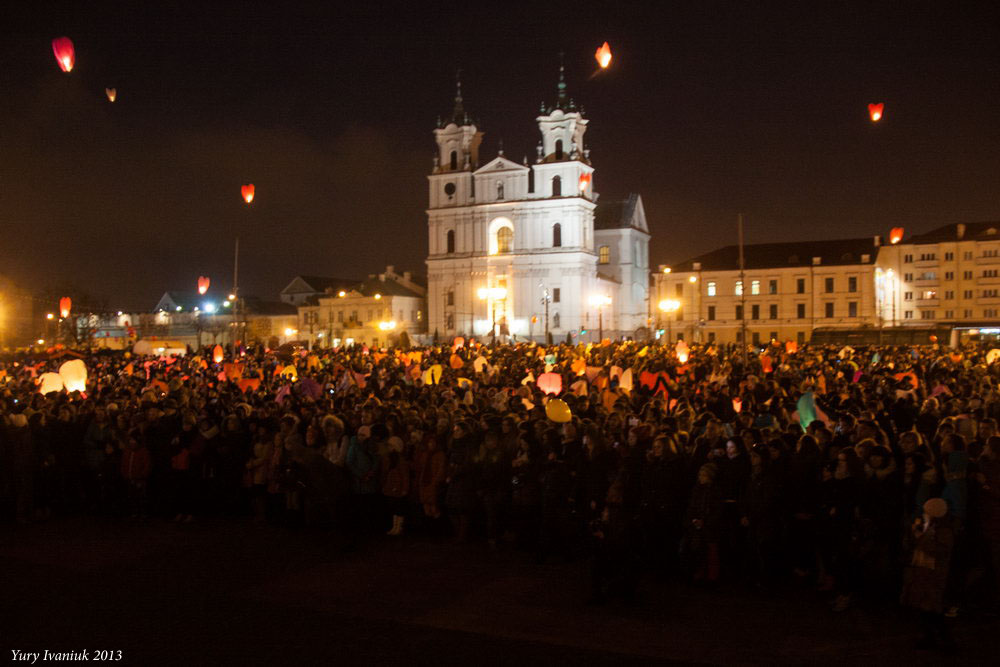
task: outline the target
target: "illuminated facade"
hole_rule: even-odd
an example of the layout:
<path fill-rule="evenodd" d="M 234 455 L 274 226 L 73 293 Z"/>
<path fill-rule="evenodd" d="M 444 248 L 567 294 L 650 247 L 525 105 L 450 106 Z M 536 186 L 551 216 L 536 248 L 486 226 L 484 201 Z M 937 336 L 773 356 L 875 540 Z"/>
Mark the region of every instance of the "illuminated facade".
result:
<path fill-rule="evenodd" d="M 654 276 L 653 315 L 661 330 L 669 329 L 671 338 L 702 342 L 734 343 L 740 341 L 745 314 L 748 342 L 765 343 L 773 339 L 808 342 L 814 329 L 860 329 L 878 326 L 876 264 L 882 247 L 880 236 L 859 239 L 746 245 L 742 283 L 737 245 L 727 246 L 671 267 L 661 267 Z M 659 303 L 667 300 L 679 302 L 677 310 L 671 315 L 659 311 Z"/>
<path fill-rule="evenodd" d="M 458 335 L 515 337 L 542 340 L 546 330 L 562 341 L 569 334 L 591 340 L 602 322 L 605 336 L 630 336 L 646 324 L 648 281 L 648 232 L 640 198 L 633 194 L 626 215 L 610 215 L 607 227 L 594 226 L 598 197 L 593 184 L 594 169 L 583 140 L 588 121 L 567 94 L 561 73 L 556 104 L 543 107 L 537 121 L 541 136 L 534 164 L 519 164 L 506 158 L 501 150 L 496 157 L 481 164 L 479 152 L 483 134 L 465 111 L 460 87 L 452 115 L 434 131 L 438 149 L 429 179 L 428 332 L 445 338 Z"/>
<path fill-rule="evenodd" d="M 952 224 L 884 246 L 879 254 L 876 270 L 879 287 L 879 315 L 886 325 L 909 326 L 944 324 L 960 327 L 1000 328 L 1000 222 Z"/>

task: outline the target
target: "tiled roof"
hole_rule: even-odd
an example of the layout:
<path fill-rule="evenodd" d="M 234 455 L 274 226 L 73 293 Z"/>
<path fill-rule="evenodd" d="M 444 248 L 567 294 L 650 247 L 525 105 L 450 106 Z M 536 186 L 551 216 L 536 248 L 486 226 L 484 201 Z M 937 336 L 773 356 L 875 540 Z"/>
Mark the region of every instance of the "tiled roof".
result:
<path fill-rule="evenodd" d="M 752 270 L 798 266 L 805 267 L 813 265 L 813 257 L 821 257 L 820 266 L 862 264 L 862 255 L 868 255 L 868 264 L 874 263 L 878 249 L 872 236 L 856 239 L 772 243 L 745 245 L 744 250 L 745 269 Z M 700 263 L 702 271 L 716 271 L 739 270 L 739 251 L 737 245 L 730 245 L 690 259 L 671 267 L 673 271 L 684 272 L 692 271 L 694 263 Z"/>
<path fill-rule="evenodd" d="M 955 223 L 943 226 L 922 234 L 918 234 L 905 239 L 904 243 L 927 244 L 963 240 L 979 240 L 1000 238 L 1000 222 L 992 222 L 962 223 Z M 960 224 L 965 228 L 960 240 L 958 232 Z"/>
<path fill-rule="evenodd" d="M 632 193 L 622 200 L 599 200 L 594 213 L 594 229 L 622 229 L 631 227 L 638 198 L 638 194 Z"/>

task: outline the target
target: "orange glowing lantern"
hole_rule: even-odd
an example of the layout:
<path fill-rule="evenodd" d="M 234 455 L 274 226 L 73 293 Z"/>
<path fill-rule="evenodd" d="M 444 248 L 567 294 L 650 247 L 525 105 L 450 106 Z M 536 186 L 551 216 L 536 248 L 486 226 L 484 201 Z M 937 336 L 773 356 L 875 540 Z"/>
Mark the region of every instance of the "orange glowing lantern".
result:
<path fill-rule="evenodd" d="M 785 345 L 786 353 L 790 354 L 794 354 L 797 352 L 798 348 L 797 342 L 789 340 Z"/>
<path fill-rule="evenodd" d="M 545 393 L 548 394 L 558 395 L 562 390 L 562 378 L 559 374 L 552 372 L 540 374 L 537 383 L 538 388 Z"/>
<path fill-rule="evenodd" d="M 741 398 L 737 397 L 732 399 L 732 406 L 735 413 L 741 413 L 742 409 L 742 402 Z"/>
<path fill-rule="evenodd" d="M 581 192 L 585 191 L 590 184 L 592 179 L 592 174 L 588 173 L 584 173 L 580 175 L 579 182 L 579 189 Z"/>
<path fill-rule="evenodd" d="M 688 361 L 689 355 L 689 349 L 687 345 L 683 340 L 679 340 L 676 344 L 675 349 L 676 353 L 679 363 L 684 364 Z"/>
<path fill-rule="evenodd" d="M 903 239 L 904 233 L 904 227 L 895 227 L 890 230 L 890 243 L 895 244 L 899 243 Z"/>
<path fill-rule="evenodd" d="M 461 369 L 464 365 L 464 360 L 460 356 L 456 354 L 452 354 L 449 360 L 449 364 L 451 368 L 456 370 Z"/>
<path fill-rule="evenodd" d="M 61 37 L 53 40 L 52 45 L 53 51 L 58 64 L 62 71 L 68 73 L 73 69 L 75 62 L 75 49 L 72 41 L 67 37 Z"/>
<path fill-rule="evenodd" d="M 224 358 L 224 351 L 221 345 L 217 345 L 213 349 L 213 361 L 218 364 L 222 362 Z"/>
<path fill-rule="evenodd" d="M 241 187 L 241 193 L 243 198 L 248 205 L 253 201 L 255 193 L 255 188 L 253 184 L 248 184 Z"/>
<path fill-rule="evenodd" d="M 201 295 L 205 295 L 210 287 L 210 278 L 205 276 L 200 276 L 197 281 L 198 289 L 198 293 Z"/>
<path fill-rule="evenodd" d="M 111 102 L 115 102 L 117 95 L 116 88 L 106 88 L 105 91 L 107 99 Z"/>
<path fill-rule="evenodd" d="M 878 122 L 882 118 L 884 110 L 884 103 L 873 103 L 868 105 L 868 109 L 870 117 L 872 122 Z"/>
<path fill-rule="evenodd" d="M 72 302 L 70 297 L 62 297 L 59 302 L 60 314 L 62 318 L 68 317 L 71 311 Z"/>
<path fill-rule="evenodd" d="M 612 54 L 608 42 L 606 42 L 595 52 L 595 58 L 602 69 L 606 69 L 609 65 L 612 59 Z"/>

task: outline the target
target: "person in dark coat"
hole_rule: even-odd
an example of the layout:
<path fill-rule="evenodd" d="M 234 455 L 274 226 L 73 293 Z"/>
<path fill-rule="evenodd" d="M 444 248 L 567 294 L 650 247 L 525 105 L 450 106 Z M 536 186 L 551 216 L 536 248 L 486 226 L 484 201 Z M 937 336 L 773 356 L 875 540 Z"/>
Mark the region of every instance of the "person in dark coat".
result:
<path fill-rule="evenodd" d="M 701 466 L 698 473 L 697 482 L 692 492 L 685 517 L 685 544 L 684 548 L 693 579 L 698 582 L 714 583 L 718 581 L 720 571 L 719 554 L 719 545 L 723 508 L 721 494 L 716 482 L 719 467 L 714 463 L 708 463 Z"/>
<path fill-rule="evenodd" d="M 911 527 L 913 543 L 910 564 L 905 572 L 901 603 L 918 611 L 923 637 L 917 645 L 920 649 L 938 648 L 951 651 L 956 647 L 949 633 L 944 615 L 944 597 L 948 582 L 951 557 L 955 538 L 947 503 L 941 498 L 933 498 L 924 503 L 924 516 L 916 519 Z"/>
<path fill-rule="evenodd" d="M 766 586 L 772 582 L 777 574 L 777 556 L 782 528 L 781 483 L 776 466 L 772 465 L 770 448 L 758 445 L 750 453 L 751 473 L 742 505 L 742 515 L 741 522 L 748 528 L 750 544 L 754 562 L 758 584 Z"/>
<path fill-rule="evenodd" d="M 453 527 L 456 541 L 463 542 L 468 541 L 471 516 L 476 506 L 476 474 L 475 459 L 478 449 L 470 425 L 464 422 L 459 422 L 454 425 L 452 441 L 447 454 L 448 460 L 447 467 L 445 504 Z"/>
<path fill-rule="evenodd" d="M 640 517 L 647 564 L 653 572 L 663 574 L 671 569 L 678 549 L 685 499 L 684 495 L 686 475 L 683 461 L 677 450 L 673 437 L 661 436 L 654 439 L 642 472 L 642 495 Z"/>

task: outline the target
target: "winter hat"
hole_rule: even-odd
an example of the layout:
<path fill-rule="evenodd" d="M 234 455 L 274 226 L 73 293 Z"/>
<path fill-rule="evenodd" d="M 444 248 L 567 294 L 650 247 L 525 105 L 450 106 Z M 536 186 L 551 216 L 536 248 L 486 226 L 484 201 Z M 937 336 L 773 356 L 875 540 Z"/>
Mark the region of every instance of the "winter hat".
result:
<path fill-rule="evenodd" d="M 943 518 L 948 512 L 948 506 L 946 501 L 942 498 L 932 498 L 926 501 L 923 506 L 924 513 L 933 518 Z"/>

